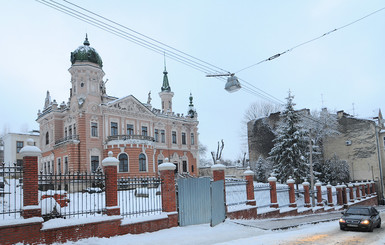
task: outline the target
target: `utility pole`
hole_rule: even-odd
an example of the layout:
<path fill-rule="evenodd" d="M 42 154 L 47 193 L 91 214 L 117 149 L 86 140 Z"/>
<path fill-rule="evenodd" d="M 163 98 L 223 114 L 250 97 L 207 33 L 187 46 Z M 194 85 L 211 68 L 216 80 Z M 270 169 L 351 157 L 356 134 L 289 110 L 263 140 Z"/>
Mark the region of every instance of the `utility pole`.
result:
<path fill-rule="evenodd" d="M 314 180 L 313 171 L 312 154 L 312 150 L 313 152 L 312 146 L 311 129 L 309 131 L 309 148 L 310 154 L 309 158 L 310 170 L 310 189 L 312 200 L 312 205 L 314 208 L 315 204 L 314 187 Z"/>

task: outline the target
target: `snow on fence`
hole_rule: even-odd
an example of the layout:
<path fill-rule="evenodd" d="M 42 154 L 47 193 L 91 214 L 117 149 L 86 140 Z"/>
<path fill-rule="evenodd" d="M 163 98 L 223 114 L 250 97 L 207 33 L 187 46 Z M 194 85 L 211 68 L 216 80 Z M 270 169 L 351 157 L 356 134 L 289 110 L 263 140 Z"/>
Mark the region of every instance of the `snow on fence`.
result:
<path fill-rule="evenodd" d="M 247 201 L 247 197 L 246 188 L 247 181 L 246 181 L 242 179 L 235 179 L 231 178 L 233 179 L 226 179 L 225 181 L 226 195 L 226 204 L 228 208 L 229 212 L 230 211 L 237 208 L 237 206 L 241 206 L 246 205 Z"/>
<path fill-rule="evenodd" d="M 161 178 L 122 178 L 118 180 L 118 207 L 120 205 L 121 215 L 127 217 L 135 217 L 147 215 L 153 215 L 162 213 L 161 182 Z"/>
<path fill-rule="evenodd" d="M 0 219 L 12 219 L 20 217 L 23 205 L 23 183 L 22 179 L 23 175 L 23 170 L 21 166 L 17 166 L 16 163 L 11 165 L 5 165 L 5 163 L 1 163 L 0 166 Z"/>
<path fill-rule="evenodd" d="M 277 191 L 277 200 L 280 208 L 281 207 L 288 207 L 290 205 L 289 192 L 290 189 L 288 185 L 280 184 L 278 184 L 276 189 Z"/>
<path fill-rule="evenodd" d="M 96 216 L 101 215 L 105 210 L 105 176 L 100 170 L 92 173 L 79 173 L 81 172 L 64 174 L 44 174 L 40 173 L 38 177 L 39 183 L 39 204 L 41 209 L 42 217 L 46 220 L 54 218 L 63 218 L 86 217 L 90 215 Z"/>

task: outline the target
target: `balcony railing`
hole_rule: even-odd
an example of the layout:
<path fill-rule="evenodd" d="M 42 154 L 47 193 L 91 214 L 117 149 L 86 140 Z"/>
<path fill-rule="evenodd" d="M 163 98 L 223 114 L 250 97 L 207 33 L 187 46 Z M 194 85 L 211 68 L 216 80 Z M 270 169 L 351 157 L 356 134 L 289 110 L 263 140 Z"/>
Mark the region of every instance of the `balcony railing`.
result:
<path fill-rule="evenodd" d="M 56 141 L 55 140 L 55 145 L 57 145 L 62 144 L 66 142 L 75 140 L 79 140 L 79 136 L 77 135 L 71 135 L 60 139 Z"/>
<path fill-rule="evenodd" d="M 107 142 L 114 140 L 124 140 L 122 141 L 129 140 L 142 140 L 154 142 L 154 138 L 149 136 L 139 135 L 115 135 L 113 136 L 108 136 L 107 138 Z"/>

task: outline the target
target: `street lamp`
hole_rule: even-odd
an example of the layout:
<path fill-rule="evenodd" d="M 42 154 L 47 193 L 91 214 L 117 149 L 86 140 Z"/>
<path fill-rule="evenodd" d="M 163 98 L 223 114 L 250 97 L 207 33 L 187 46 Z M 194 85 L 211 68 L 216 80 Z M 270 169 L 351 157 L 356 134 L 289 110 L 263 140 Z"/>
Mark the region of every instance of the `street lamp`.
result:
<path fill-rule="evenodd" d="M 206 77 L 215 77 L 224 76 L 228 76 L 227 81 L 225 85 L 225 90 L 231 93 L 238 91 L 240 88 L 241 90 L 241 85 L 238 79 L 235 75 L 234 73 L 230 73 L 226 74 L 222 74 L 206 75 Z"/>

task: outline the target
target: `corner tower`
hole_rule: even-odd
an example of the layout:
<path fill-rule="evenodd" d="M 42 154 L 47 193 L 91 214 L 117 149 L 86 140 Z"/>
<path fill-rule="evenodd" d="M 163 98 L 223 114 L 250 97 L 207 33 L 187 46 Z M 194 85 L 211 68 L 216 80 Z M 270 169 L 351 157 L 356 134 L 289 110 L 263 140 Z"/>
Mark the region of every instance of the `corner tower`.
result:
<path fill-rule="evenodd" d="M 167 73 L 168 75 L 168 73 L 166 69 L 166 64 L 164 70 L 163 75 L 164 73 L 163 79 L 163 83 L 161 88 L 161 92 L 159 92 L 159 95 L 161 99 L 161 105 L 162 111 L 169 113 L 172 113 L 172 99 L 174 95 L 174 94 L 171 90 L 171 88 L 169 84 Z"/>
<path fill-rule="evenodd" d="M 97 104 L 97 105 L 101 104 L 106 93 L 103 78 L 105 74 L 102 68 L 102 60 L 96 50 L 90 46 L 87 35 L 83 44 L 84 45 L 78 47 L 75 51 L 71 52 L 71 60 L 72 66 L 68 69 L 71 74 L 71 82 L 72 86 L 70 94 L 70 99 L 71 107 L 74 108 L 75 107 L 81 109 L 84 105 Z"/>

